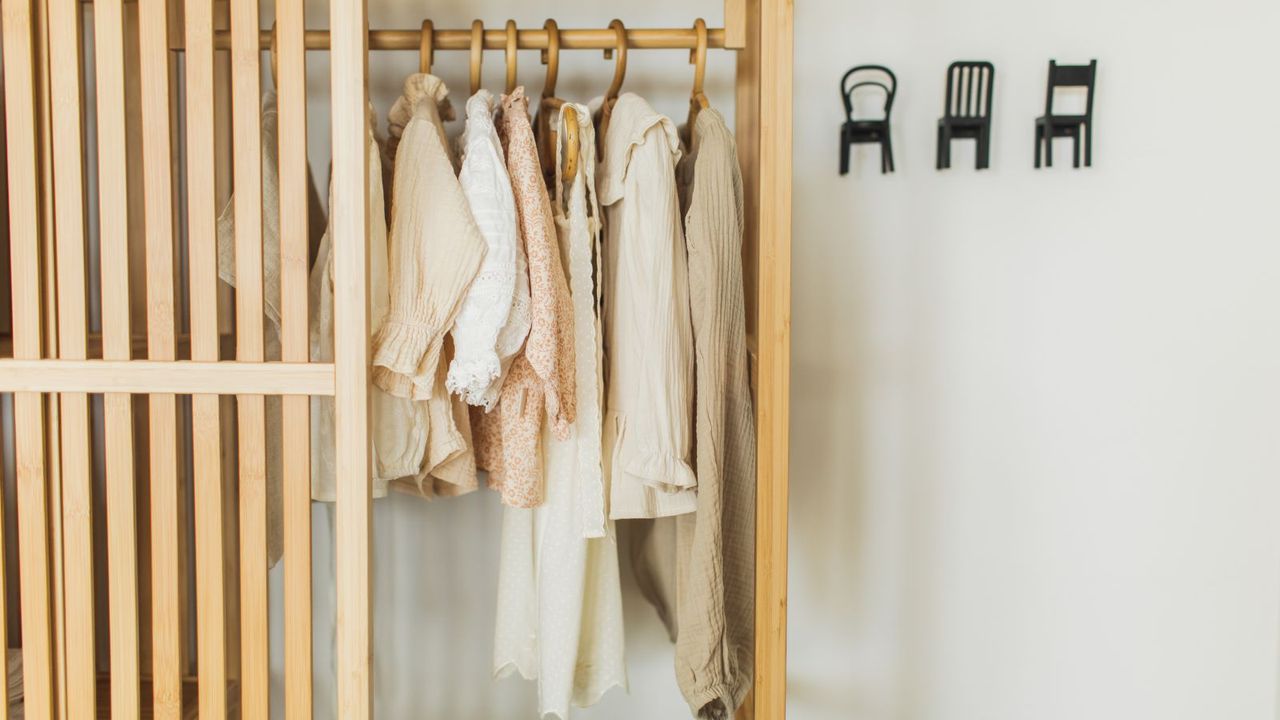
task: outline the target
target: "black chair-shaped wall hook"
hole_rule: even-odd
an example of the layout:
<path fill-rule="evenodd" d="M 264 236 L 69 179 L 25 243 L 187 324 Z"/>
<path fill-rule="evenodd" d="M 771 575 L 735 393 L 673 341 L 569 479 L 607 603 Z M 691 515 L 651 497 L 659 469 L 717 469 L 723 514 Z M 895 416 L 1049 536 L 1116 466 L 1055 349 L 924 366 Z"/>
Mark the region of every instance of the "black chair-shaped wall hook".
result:
<path fill-rule="evenodd" d="M 944 115 L 937 123 L 937 154 L 936 165 L 939 170 L 951 167 L 951 140 L 956 139 L 972 139 L 976 141 L 975 164 L 977 169 L 989 169 L 992 113 L 992 104 L 994 92 L 994 65 L 985 61 L 958 61 L 951 64 L 947 71 L 946 94 L 946 104 Z"/>
<path fill-rule="evenodd" d="M 1053 167 L 1052 142 L 1054 138 L 1069 137 L 1073 139 L 1073 167 L 1080 168 L 1081 145 L 1084 145 L 1084 164 L 1087 168 L 1092 163 L 1093 107 L 1097 61 L 1093 60 L 1087 65 L 1066 66 L 1051 60 L 1049 66 L 1045 114 L 1035 120 L 1035 167 L 1040 169 L 1042 148 L 1044 153 L 1045 166 Z M 1054 97 L 1056 88 L 1085 88 L 1085 110 L 1083 114 L 1062 115 L 1054 113 Z"/>
<path fill-rule="evenodd" d="M 894 172 L 894 167 L 890 129 L 891 110 L 896 92 L 896 77 L 887 67 L 876 65 L 864 65 L 851 68 L 841 79 L 841 96 L 847 119 L 841 126 L 840 175 L 848 174 L 850 149 L 853 144 L 875 143 L 881 146 L 881 173 Z M 855 117 L 854 93 L 860 88 L 869 88 L 877 94 L 883 94 L 883 118 Z"/>

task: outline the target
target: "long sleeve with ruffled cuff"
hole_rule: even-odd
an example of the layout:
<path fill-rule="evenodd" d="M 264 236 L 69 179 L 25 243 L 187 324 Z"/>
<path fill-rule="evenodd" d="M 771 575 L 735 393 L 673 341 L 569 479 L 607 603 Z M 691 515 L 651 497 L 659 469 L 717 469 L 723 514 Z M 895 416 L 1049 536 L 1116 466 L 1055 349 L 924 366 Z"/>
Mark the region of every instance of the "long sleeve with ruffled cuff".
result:
<path fill-rule="evenodd" d="M 468 203 L 457 178 L 442 127 L 442 118 L 451 116 L 445 85 L 438 77 L 418 73 L 405 80 L 404 93 L 394 104 L 388 121 L 394 154 L 391 225 L 389 234 L 390 306 L 388 317 L 373 339 L 374 383 L 394 396 L 428 400 L 435 390 L 444 334 L 451 327 L 486 252 L 486 243 L 470 212 Z"/>
<path fill-rule="evenodd" d="M 605 138 L 598 190 L 606 219 L 605 264 L 605 339 L 608 373 L 604 441 L 611 496 L 611 515 L 614 519 L 674 516 L 696 510 L 696 476 L 691 466 L 694 378 L 694 356 L 686 252 L 675 178 L 675 165 L 681 154 L 677 132 L 671 120 L 657 113 L 640 97 L 626 92 L 616 102 Z"/>
<path fill-rule="evenodd" d="M 467 101 L 466 128 L 461 140 L 462 164 L 459 179 L 473 216 L 487 244 L 487 251 L 479 272 L 466 294 L 451 333 L 456 351 L 448 369 L 446 385 L 449 391 L 462 397 L 468 404 L 479 405 L 491 410 L 498 400 L 502 382 L 529 331 L 529 293 L 527 267 L 519 236 L 514 194 L 494 121 L 496 99 L 489 91 L 481 89 Z"/>

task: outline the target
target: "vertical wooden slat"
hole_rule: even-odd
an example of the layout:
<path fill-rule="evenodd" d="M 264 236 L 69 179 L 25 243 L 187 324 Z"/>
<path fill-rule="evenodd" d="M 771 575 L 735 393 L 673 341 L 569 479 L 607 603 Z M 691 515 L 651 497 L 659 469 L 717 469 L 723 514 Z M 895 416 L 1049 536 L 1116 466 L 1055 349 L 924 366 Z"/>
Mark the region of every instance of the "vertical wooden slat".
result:
<path fill-rule="evenodd" d="M 757 397 L 758 481 L 756 520 L 756 592 L 755 717 L 782 720 L 786 712 L 787 530 L 788 497 L 791 264 L 792 93 L 793 51 L 792 0 L 760 0 L 760 168 L 758 274 L 759 389 Z"/>
<path fill-rule="evenodd" d="M 51 62 L 51 106 L 58 109 L 52 116 L 55 211 L 54 215 L 57 263 L 59 357 L 66 359 L 85 359 L 87 350 L 85 245 L 86 237 L 83 175 L 81 45 L 81 6 L 78 0 L 49 0 L 49 42 Z M 93 496 L 90 450 L 88 397 L 83 393 L 65 393 L 60 396 L 63 487 L 63 529 L 66 644 L 67 717 L 93 718 L 96 702 L 92 518 Z"/>
<path fill-rule="evenodd" d="M 281 276 L 281 340 L 283 361 L 306 362 L 309 358 L 308 317 L 308 187 L 304 0 L 277 0 L 277 78 L 279 125 Z M 287 396 L 282 399 L 284 504 L 285 688 L 285 716 L 290 720 L 312 717 L 312 657 L 310 481 L 310 398 L 303 396 Z"/>
<path fill-rule="evenodd" d="M 54 358 L 60 355 L 58 315 L 57 256 L 54 207 L 53 125 L 51 115 L 52 88 L 49 33 L 50 15 L 48 0 L 35 0 L 36 96 L 35 106 L 37 122 L 41 196 L 40 210 L 43 231 L 41 239 L 41 270 L 43 277 L 42 309 L 43 347 L 45 357 Z M 57 718 L 67 718 L 67 690 L 66 625 L 63 518 L 62 416 L 60 396 L 51 393 L 44 400 L 46 493 L 50 571 L 52 638 L 53 708 Z"/>
<path fill-rule="evenodd" d="M 209 109 L 214 96 L 214 14 L 209 0 L 187 0 L 186 12 L 187 128 L 187 197 L 189 281 L 191 288 L 191 360 L 218 360 L 218 243 L 215 232 L 216 223 L 214 115 Z M 200 673 L 200 717 L 226 717 L 227 711 L 227 589 L 224 566 L 225 552 L 223 529 L 223 458 L 221 454 L 221 398 L 215 395 L 196 395 L 191 398 L 192 440 L 192 461 L 195 468 L 197 662 Z"/>
<path fill-rule="evenodd" d="M 332 0 L 330 5 L 331 49 L 332 186 L 333 200 L 330 222 L 333 231 L 335 259 L 335 375 L 337 504 L 335 530 L 337 597 L 338 716 L 348 720 L 367 720 L 371 715 L 370 519 L 371 505 L 369 478 L 371 468 L 368 383 L 370 374 L 368 295 L 368 207 L 367 14 L 366 0 Z"/>
<path fill-rule="evenodd" d="M 144 212 L 146 232 L 147 322 L 148 358 L 167 361 L 175 359 L 175 305 L 171 125 L 167 0 L 139 0 L 139 48 L 142 99 Z M 179 482 L 177 398 L 171 394 L 149 395 L 150 498 L 152 587 L 152 644 L 154 717 L 177 720 L 182 713 L 183 631 L 181 520 L 184 510 Z"/>
<path fill-rule="evenodd" d="M 130 290 L 129 271 L 128 162 L 125 105 L 125 42 L 123 0 L 101 0 L 95 4 L 94 20 L 97 82 L 98 172 L 103 342 L 105 359 L 128 360 L 131 356 Z M 110 641 L 111 705 L 112 717 L 138 717 L 140 710 L 138 586 L 135 523 L 135 482 L 132 398 L 128 393 L 109 393 L 104 396 L 109 634 Z"/>
<path fill-rule="evenodd" d="M 214 96 L 213 45 L 213 5 L 207 0 L 186 0 L 185 25 L 187 209 L 188 214 L 191 355 L 193 360 L 217 360 L 219 350 L 215 182 L 215 141 L 211 106 Z M 193 395 L 192 407 L 196 556 L 198 699 L 200 717 L 221 718 L 227 716 L 227 654 L 223 517 L 221 399 L 215 395 Z"/>
<path fill-rule="evenodd" d="M 744 49 L 748 43 L 748 35 L 747 0 L 724 0 L 724 25 L 725 35 L 724 44 L 726 49 Z"/>
<path fill-rule="evenodd" d="M 3 61 L 6 116 L 5 121 L 7 158 L 14 357 L 33 360 L 41 357 L 42 298 L 41 293 L 41 244 L 48 226 L 42 223 L 36 109 L 32 0 L 3 0 Z M 49 538 L 48 538 L 43 398 L 36 393 L 16 393 L 14 399 L 15 466 L 18 513 L 20 592 L 24 677 L 24 709 L 29 718 L 53 717 L 53 692 Z"/>
<path fill-rule="evenodd" d="M 262 245 L 261 240 L 261 168 L 259 7 L 257 0 L 233 0 L 231 8 L 233 120 L 234 154 L 237 360 L 260 361 L 264 358 Z M 265 462 L 265 408 L 263 395 L 241 395 L 237 397 L 239 463 L 242 705 L 245 718 L 267 718 L 269 705 L 266 493 Z"/>

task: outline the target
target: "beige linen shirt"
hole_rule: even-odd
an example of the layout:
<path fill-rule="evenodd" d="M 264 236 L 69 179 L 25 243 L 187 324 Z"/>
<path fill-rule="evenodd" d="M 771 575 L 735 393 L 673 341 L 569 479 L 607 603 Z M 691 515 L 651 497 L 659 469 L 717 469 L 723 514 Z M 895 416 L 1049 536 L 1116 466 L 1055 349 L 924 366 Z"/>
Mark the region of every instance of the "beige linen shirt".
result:
<path fill-rule="evenodd" d="M 611 515 L 614 519 L 670 516 L 692 512 L 696 509 L 696 478 L 691 466 L 693 395 L 693 345 L 685 248 L 675 177 L 675 164 L 681 153 L 675 125 L 636 94 L 625 93 L 616 101 L 606 135 L 599 175 L 599 195 L 606 219 L 604 292 L 607 395 L 603 438 L 611 493 Z"/>

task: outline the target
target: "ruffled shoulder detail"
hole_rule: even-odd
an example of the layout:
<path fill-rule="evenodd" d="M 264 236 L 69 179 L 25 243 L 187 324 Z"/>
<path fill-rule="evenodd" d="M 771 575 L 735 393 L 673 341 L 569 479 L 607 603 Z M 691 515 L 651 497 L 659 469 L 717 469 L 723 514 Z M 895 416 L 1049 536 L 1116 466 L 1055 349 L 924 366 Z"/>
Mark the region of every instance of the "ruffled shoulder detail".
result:
<path fill-rule="evenodd" d="M 641 97 L 633 93 L 624 93 L 617 100 L 612 109 L 603 147 L 599 180 L 599 199 L 602 205 L 609 205 L 622 198 L 623 188 L 635 150 L 653 138 L 658 142 L 663 142 L 672 156 L 672 163 L 678 162 L 681 155 L 681 145 L 677 128 L 671 119 L 657 112 Z M 655 127 L 661 127 L 661 133 L 649 133 Z"/>

